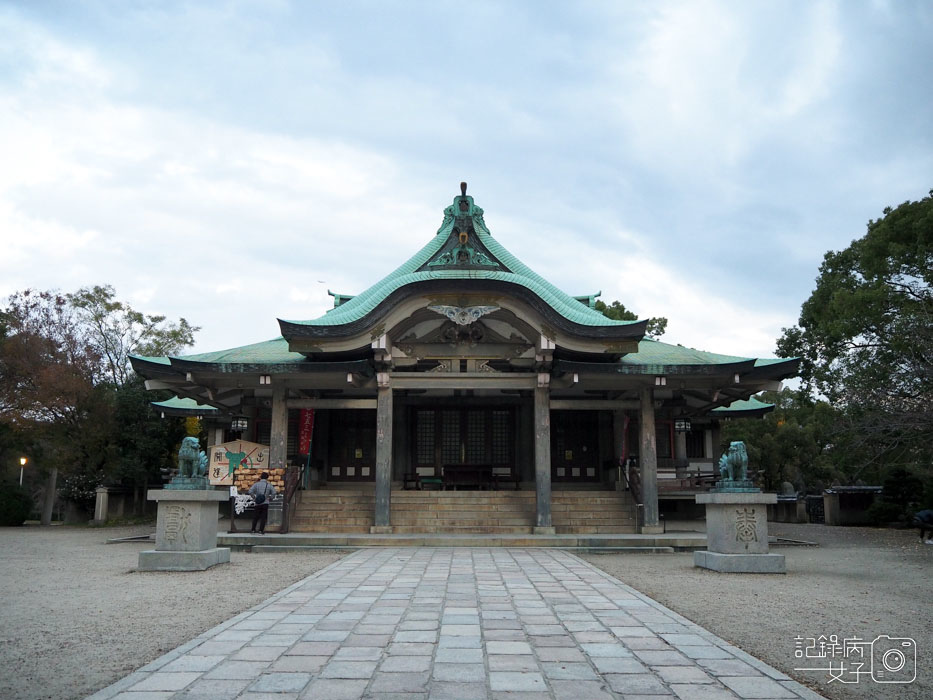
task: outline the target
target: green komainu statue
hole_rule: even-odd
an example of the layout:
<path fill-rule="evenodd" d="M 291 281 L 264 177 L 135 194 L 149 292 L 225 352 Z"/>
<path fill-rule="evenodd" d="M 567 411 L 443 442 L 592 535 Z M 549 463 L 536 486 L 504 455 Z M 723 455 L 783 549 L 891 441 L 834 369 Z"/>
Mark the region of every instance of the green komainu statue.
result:
<path fill-rule="evenodd" d="M 743 441 L 733 441 L 726 452 L 722 456 L 719 463 L 720 478 L 724 481 L 747 481 L 748 459 L 746 447 Z"/>
<path fill-rule="evenodd" d="M 178 454 L 178 475 L 182 477 L 202 477 L 206 475 L 208 459 L 206 454 L 200 450 L 200 443 L 196 437 L 189 436 L 184 438 Z"/>

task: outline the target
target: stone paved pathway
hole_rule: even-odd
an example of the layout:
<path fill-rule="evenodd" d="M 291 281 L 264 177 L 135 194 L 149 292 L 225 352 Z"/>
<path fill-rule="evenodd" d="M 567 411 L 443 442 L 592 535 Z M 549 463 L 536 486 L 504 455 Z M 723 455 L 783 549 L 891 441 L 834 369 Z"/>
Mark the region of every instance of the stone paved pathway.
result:
<path fill-rule="evenodd" d="M 656 699 L 663 696 L 702 700 L 733 698 L 820 698 L 800 684 L 567 552 L 554 549 L 374 548 L 359 550 L 175 650 L 91 697 L 95 700 L 317 698 L 324 700 L 372 698 L 473 700 L 483 698 Z"/>

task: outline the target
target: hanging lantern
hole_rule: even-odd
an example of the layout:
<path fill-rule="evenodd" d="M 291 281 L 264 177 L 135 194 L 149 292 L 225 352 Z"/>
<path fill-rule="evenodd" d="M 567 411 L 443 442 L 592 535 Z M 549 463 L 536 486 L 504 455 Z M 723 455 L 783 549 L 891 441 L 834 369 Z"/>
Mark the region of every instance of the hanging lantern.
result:
<path fill-rule="evenodd" d="M 234 416 L 231 421 L 231 430 L 238 432 L 243 432 L 247 430 L 248 426 L 248 420 L 246 416 Z"/>
<path fill-rule="evenodd" d="M 689 419 L 681 417 L 674 420 L 674 428 L 675 432 L 691 432 L 691 423 Z"/>

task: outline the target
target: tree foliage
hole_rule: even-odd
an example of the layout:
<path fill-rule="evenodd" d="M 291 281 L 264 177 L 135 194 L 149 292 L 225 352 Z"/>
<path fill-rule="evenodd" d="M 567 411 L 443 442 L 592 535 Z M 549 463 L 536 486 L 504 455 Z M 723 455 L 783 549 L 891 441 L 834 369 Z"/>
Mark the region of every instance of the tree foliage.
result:
<path fill-rule="evenodd" d="M 0 312 L 0 425 L 5 427 L 0 436 L 31 454 L 33 464 L 62 471 L 65 488 L 80 484 L 86 493 L 89 482 L 106 480 L 142 484 L 159 474 L 184 432 L 179 421 L 157 421 L 140 379 L 130 370 L 129 354 L 171 354 L 192 343 L 196 329 L 182 319 L 176 323 L 167 322 L 164 316 L 142 314 L 116 299 L 112 286 L 96 286 L 65 294 L 55 291 L 26 290 L 11 295 Z"/>
<path fill-rule="evenodd" d="M 870 469 L 900 466 L 927 470 L 933 459 L 933 411 L 929 410 L 933 389 L 933 191 L 929 197 L 884 210 L 884 217 L 869 222 L 866 235 L 841 251 L 828 251 L 820 268 L 815 290 L 803 305 L 797 326 L 785 329 L 778 343 L 778 354 L 785 357 L 802 357 L 801 372 L 805 389 L 825 397 L 837 412 L 835 425 L 836 443 L 846 446 L 853 476 Z"/>
<path fill-rule="evenodd" d="M 627 320 L 631 321 L 638 320 L 638 315 L 628 309 L 620 302 L 616 300 L 607 305 L 604 301 L 596 301 L 594 308 L 610 319 L 617 320 Z M 662 336 L 666 329 L 668 319 L 664 317 L 652 317 L 647 320 L 646 334 L 649 338 L 656 339 Z"/>

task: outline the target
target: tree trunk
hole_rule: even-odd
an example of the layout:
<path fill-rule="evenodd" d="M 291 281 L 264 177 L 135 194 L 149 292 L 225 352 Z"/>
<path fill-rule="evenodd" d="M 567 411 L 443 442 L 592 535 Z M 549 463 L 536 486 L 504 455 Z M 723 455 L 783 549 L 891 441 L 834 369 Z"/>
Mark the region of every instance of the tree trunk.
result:
<path fill-rule="evenodd" d="M 56 495 L 57 473 L 57 468 L 53 467 L 50 472 L 48 479 L 41 518 L 40 524 L 46 526 L 51 524 L 52 516 Z"/>

